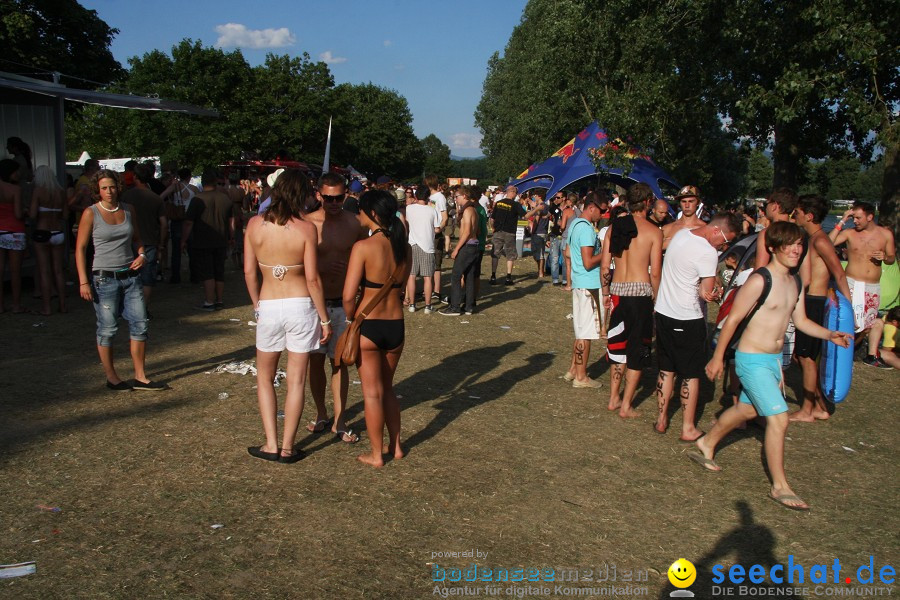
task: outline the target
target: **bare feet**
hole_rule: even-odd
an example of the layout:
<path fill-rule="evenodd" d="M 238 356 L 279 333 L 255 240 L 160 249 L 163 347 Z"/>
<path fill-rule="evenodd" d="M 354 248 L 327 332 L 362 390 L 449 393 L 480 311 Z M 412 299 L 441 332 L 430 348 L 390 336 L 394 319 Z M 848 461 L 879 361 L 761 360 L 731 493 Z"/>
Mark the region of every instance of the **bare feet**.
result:
<path fill-rule="evenodd" d="M 789 422 L 800 422 L 811 423 L 816 421 L 815 417 L 809 412 L 801 410 L 797 410 L 789 415 Z"/>
<path fill-rule="evenodd" d="M 622 405 L 622 401 L 619 397 L 614 399 L 611 399 L 607 407 L 609 411 L 618 411 Z"/>
<path fill-rule="evenodd" d="M 811 413 L 813 417 L 818 420 L 828 420 L 831 415 L 825 410 L 815 410 Z"/>
<path fill-rule="evenodd" d="M 620 418 L 635 418 L 639 417 L 641 413 L 634 409 L 629 407 L 627 408 L 623 405 L 621 409 L 619 410 L 619 414 Z"/>
<path fill-rule="evenodd" d="M 669 426 L 669 422 L 667 418 L 661 415 L 654 426 L 654 430 L 660 434 L 665 434 Z"/>
<path fill-rule="evenodd" d="M 406 453 L 400 444 L 396 444 L 396 449 L 389 445 L 387 449 L 388 454 L 393 454 L 394 459 L 401 459 L 405 457 Z"/>
<path fill-rule="evenodd" d="M 371 454 L 362 454 L 357 456 L 357 460 L 363 463 L 371 466 L 376 468 L 380 468 L 384 466 L 383 458 L 379 455 L 377 457 Z"/>

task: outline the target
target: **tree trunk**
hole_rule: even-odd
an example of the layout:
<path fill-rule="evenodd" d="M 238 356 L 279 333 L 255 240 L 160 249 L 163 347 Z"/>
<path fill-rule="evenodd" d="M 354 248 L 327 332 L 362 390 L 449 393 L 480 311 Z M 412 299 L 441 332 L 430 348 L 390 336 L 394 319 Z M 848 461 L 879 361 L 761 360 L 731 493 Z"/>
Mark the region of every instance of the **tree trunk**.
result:
<path fill-rule="evenodd" d="M 900 202 L 900 159 L 900 147 L 895 143 L 885 148 L 884 161 L 884 170 L 878 220 L 879 224 L 888 227 L 894 232 L 895 240 L 900 238 L 900 227 L 898 227 L 897 209 Z"/>
<path fill-rule="evenodd" d="M 793 134 L 793 129 L 790 124 L 776 123 L 775 128 L 775 140 L 773 154 L 774 169 L 773 188 L 786 187 L 794 190 L 798 190 L 798 178 L 801 156 Z"/>

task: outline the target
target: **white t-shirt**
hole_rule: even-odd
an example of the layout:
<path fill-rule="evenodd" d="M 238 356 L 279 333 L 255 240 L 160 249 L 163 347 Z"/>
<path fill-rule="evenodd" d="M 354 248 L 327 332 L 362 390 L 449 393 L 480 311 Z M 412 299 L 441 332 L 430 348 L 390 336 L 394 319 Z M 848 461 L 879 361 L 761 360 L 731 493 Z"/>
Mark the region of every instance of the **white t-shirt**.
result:
<path fill-rule="evenodd" d="M 434 253 L 435 227 L 440 227 L 441 219 L 439 214 L 431 204 L 425 205 L 416 203 L 406 206 L 406 217 L 409 228 L 409 232 L 408 241 L 410 245 L 416 245 L 423 251 L 430 254 Z"/>
<path fill-rule="evenodd" d="M 486 196 L 482 194 L 478 201 L 478 203 L 486 210 L 484 211 L 488 211 L 489 207 L 489 200 Z"/>
<path fill-rule="evenodd" d="M 444 195 L 440 192 L 436 192 L 429 197 L 429 200 L 434 208 L 439 213 L 447 211 L 447 201 Z"/>
<path fill-rule="evenodd" d="M 656 312 L 677 320 L 690 320 L 703 318 L 699 290 L 700 278 L 715 277 L 718 258 L 718 253 L 706 239 L 686 230 L 681 230 L 675 234 L 668 247 L 664 258 L 661 281 L 655 307 Z"/>

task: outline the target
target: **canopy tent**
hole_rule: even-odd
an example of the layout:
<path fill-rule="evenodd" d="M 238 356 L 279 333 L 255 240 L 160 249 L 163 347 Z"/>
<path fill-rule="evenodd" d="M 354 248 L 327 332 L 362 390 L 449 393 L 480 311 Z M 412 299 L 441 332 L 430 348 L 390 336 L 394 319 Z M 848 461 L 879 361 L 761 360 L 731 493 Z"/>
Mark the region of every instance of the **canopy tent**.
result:
<path fill-rule="evenodd" d="M 536 188 L 543 188 L 547 189 L 552 187 L 553 180 L 549 178 L 535 178 L 516 185 L 517 191 L 520 194 Z"/>
<path fill-rule="evenodd" d="M 538 178 L 550 178 L 552 181 L 547 194 L 551 196 L 570 184 L 597 174 L 597 168 L 592 162 L 589 150 L 607 145 L 608 139 L 607 133 L 594 121 L 543 162 L 529 167 L 509 184 L 518 186 Z M 632 160 L 632 168 L 628 175 L 624 176 L 621 169 L 614 169 L 610 171 L 607 178 L 612 182 L 626 188 L 636 182 L 647 183 L 658 199 L 664 196 L 660 188 L 660 182 L 664 182 L 676 189 L 680 187 L 675 179 L 655 164 L 648 155 L 636 155 Z"/>

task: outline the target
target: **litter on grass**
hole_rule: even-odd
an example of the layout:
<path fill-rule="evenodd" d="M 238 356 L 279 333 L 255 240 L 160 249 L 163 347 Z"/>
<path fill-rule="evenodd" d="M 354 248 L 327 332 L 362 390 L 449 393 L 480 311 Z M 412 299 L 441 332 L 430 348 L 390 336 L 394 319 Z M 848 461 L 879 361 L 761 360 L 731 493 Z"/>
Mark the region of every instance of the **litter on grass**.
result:
<path fill-rule="evenodd" d="M 32 326 L 36 328 L 45 326 L 45 323 L 43 322 L 37 322 L 39 323 L 34 323 Z"/>
<path fill-rule="evenodd" d="M 510 328 L 510 326 L 500 326 L 500 329 L 507 330 L 511 329 Z"/>
<path fill-rule="evenodd" d="M 229 321 L 232 322 L 240 323 L 241 321 L 241 319 L 235 318 L 230 318 Z"/>
<path fill-rule="evenodd" d="M 842 446 L 843 449 L 849 452 L 856 452 L 856 450 L 852 448 L 846 446 Z"/>
<path fill-rule="evenodd" d="M 251 320 L 247 322 L 248 326 L 253 327 L 254 327 L 258 324 L 256 322 Z"/>
<path fill-rule="evenodd" d="M 228 398 L 229 396 L 229 394 L 225 392 L 222 392 L 217 395 L 218 400 L 224 400 Z"/>
<path fill-rule="evenodd" d="M 214 373 L 227 373 L 241 375 L 245 375 L 249 374 L 256 377 L 257 371 L 254 360 L 245 360 L 245 361 L 224 363 L 217 366 Z M 285 371 L 281 369 L 276 371 L 275 377 L 273 382 L 275 387 L 280 387 L 280 381 L 286 377 Z"/>
<path fill-rule="evenodd" d="M 574 316 L 572 313 L 570 313 L 566 315 L 566 319 L 571 320 L 575 317 Z"/>
<path fill-rule="evenodd" d="M 219 523 L 209 526 L 213 529 L 219 529 L 224 528 L 224 526 L 226 525 Z"/>
<path fill-rule="evenodd" d="M 283 410 L 279 410 L 278 412 L 277 410 L 277 418 L 282 419 L 283 419 L 285 415 Z"/>
<path fill-rule="evenodd" d="M 33 561 L 28 562 L 12 564 L 0 565 L 0 579 L 19 577 L 36 573 L 36 563 Z"/>
<path fill-rule="evenodd" d="M 51 512 L 56 513 L 61 512 L 61 508 L 57 507 L 53 507 L 41 504 L 36 505 L 36 507 L 39 510 L 47 512 Z"/>

